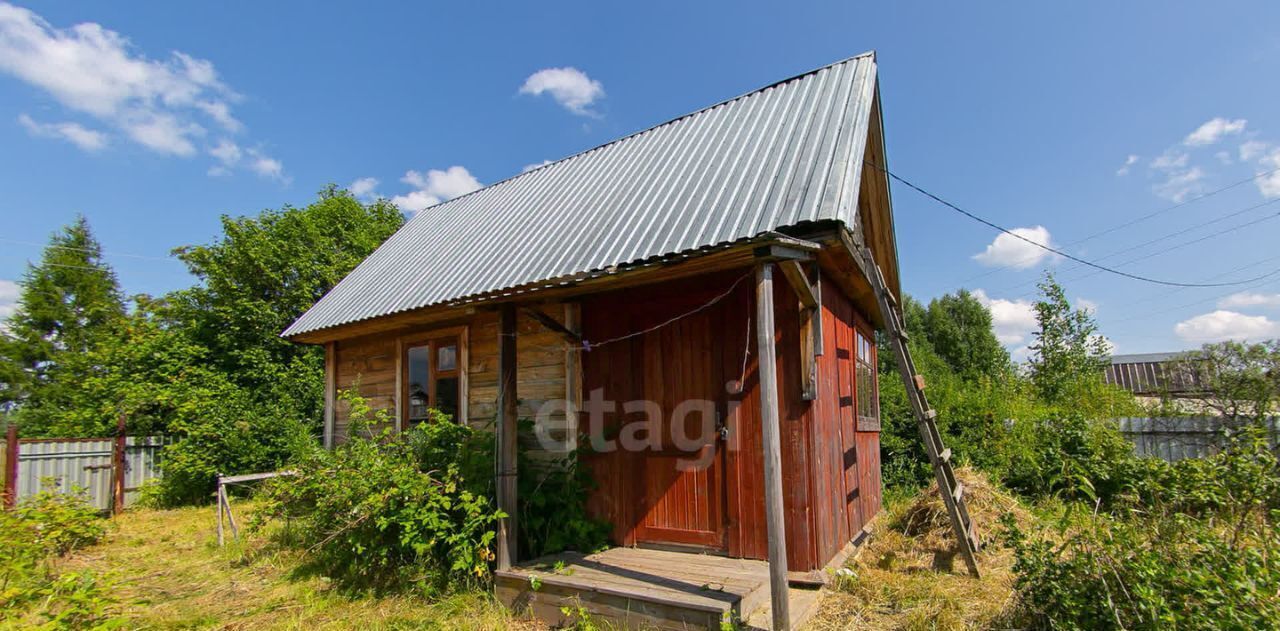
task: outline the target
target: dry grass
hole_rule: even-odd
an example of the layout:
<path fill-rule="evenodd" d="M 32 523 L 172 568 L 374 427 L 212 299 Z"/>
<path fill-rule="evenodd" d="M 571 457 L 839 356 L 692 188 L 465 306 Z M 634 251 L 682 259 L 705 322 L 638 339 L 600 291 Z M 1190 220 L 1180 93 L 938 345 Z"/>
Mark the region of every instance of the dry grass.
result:
<path fill-rule="evenodd" d="M 63 562 L 63 569 L 91 569 L 113 582 L 122 613 L 133 628 L 258 629 L 464 629 L 534 629 L 527 621 L 515 620 L 497 603 L 485 594 L 465 594 L 434 602 L 409 596 L 347 596 L 332 588 L 326 579 L 299 571 L 297 553 L 278 549 L 260 537 L 248 537 L 244 542 L 219 549 L 216 545 L 215 524 L 212 507 L 162 511 L 137 509 L 113 520 L 116 525 L 104 543 L 78 552 Z M 248 518 L 245 504 L 236 509 L 241 522 Z"/>
<path fill-rule="evenodd" d="M 846 565 L 854 575 L 837 579 L 835 589 L 825 597 L 811 629 L 971 629 L 1000 628 L 1014 604 L 1012 553 L 987 536 L 979 560 L 982 579 L 972 579 L 958 553 L 947 512 L 935 486 L 926 492 L 891 508 L 877 519 L 870 542 Z M 978 526 L 991 533 L 1004 513 L 1013 513 L 1020 524 L 1031 524 L 1035 518 L 1010 495 L 992 484 L 981 473 L 963 468 L 956 473 L 965 484 L 967 508 Z"/>

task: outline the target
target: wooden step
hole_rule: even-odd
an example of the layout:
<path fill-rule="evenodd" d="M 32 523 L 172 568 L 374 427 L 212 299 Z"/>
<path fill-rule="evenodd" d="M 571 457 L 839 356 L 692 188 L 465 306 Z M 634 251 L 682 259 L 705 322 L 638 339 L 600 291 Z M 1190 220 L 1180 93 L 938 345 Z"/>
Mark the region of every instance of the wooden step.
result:
<path fill-rule="evenodd" d="M 924 411 L 924 415 L 927 420 L 933 420 L 937 418 L 937 411 L 931 408 Z"/>
<path fill-rule="evenodd" d="M 963 496 L 965 489 L 965 485 L 961 482 L 957 481 L 956 487 L 952 493 L 953 499 L 958 503 L 962 501 Z"/>
<path fill-rule="evenodd" d="M 952 452 L 950 448 L 945 448 L 939 455 L 939 460 L 945 463 L 949 463 L 951 458 Z"/>

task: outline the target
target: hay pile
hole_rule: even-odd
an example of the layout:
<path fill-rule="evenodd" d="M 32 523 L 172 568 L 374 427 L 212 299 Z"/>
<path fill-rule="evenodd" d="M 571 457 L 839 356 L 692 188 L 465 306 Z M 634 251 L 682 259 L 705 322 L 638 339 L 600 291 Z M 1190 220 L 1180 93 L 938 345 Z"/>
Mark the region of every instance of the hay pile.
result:
<path fill-rule="evenodd" d="M 936 486 L 878 516 L 870 541 L 846 564 L 850 572 L 836 578 L 810 628 L 817 629 L 961 629 L 998 627 L 1010 615 L 1014 601 L 1012 555 L 995 537 L 1002 516 L 1010 512 L 1021 526 L 1032 524 L 1036 518 L 1010 494 L 989 481 L 982 473 L 968 468 L 957 470 L 957 477 L 966 485 L 966 504 L 985 545 L 978 559 L 983 578 L 971 579 L 959 552 L 946 509 Z"/>

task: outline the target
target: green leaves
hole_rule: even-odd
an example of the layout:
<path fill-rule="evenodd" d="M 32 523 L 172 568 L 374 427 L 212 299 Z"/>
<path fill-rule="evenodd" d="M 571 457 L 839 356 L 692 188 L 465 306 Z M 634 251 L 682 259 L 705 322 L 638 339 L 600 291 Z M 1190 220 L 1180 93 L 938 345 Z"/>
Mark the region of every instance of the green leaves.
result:
<path fill-rule="evenodd" d="M 1031 377 L 1042 397 L 1049 403 L 1060 403 L 1068 399 L 1071 391 L 1083 382 L 1100 384 L 1102 372 L 1108 362 L 1110 353 L 1107 341 L 1101 335 L 1091 313 L 1084 309 L 1074 309 L 1066 298 L 1064 291 L 1051 274 L 1046 274 L 1045 279 L 1038 285 L 1044 297 L 1034 305 L 1039 328 L 1031 345 Z"/>
<path fill-rule="evenodd" d="M 411 584 L 428 595 L 463 588 L 487 578 L 495 525 L 501 513 L 492 507 L 486 494 L 474 492 L 489 487 L 492 468 L 471 467 L 470 454 L 482 450 L 486 438 L 440 414 L 399 436 L 389 429 L 375 432 L 372 428 L 388 426 L 388 412 L 372 410 L 362 398 L 345 391 L 342 398 L 351 405 L 352 439 L 331 451 L 315 448 L 301 452 L 293 467 L 299 474 L 265 486 L 264 517 L 289 518 L 295 543 L 307 552 L 316 568 L 352 589 L 400 589 Z"/>
<path fill-rule="evenodd" d="M 95 351 L 110 337 L 110 332 L 125 315 L 124 307 L 115 275 L 102 259 L 101 248 L 84 217 L 78 219 L 55 234 L 44 251 L 39 264 L 29 267 L 20 284 L 22 288 L 17 309 L 7 321 L 7 331 L 0 331 L 0 409 L 7 405 L 19 407 L 25 435 L 46 435 L 74 392 L 76 382 L 93 375 L 91 367 L 72 361 L 80 355 Z"/>

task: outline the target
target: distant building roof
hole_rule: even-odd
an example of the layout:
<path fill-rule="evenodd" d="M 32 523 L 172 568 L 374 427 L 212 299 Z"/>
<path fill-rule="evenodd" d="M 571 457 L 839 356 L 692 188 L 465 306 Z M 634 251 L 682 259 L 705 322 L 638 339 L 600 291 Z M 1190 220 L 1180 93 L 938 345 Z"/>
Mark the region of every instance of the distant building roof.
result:
<path fill-rule="evenodd" d="M 1131 354 L 1113 355 L 1111 358 L 1111 364 L 1142 363 L 1149 363 L 1175 361 L 1188 353 L 1187 351 L 1181 351 L 1177 352 L 1164 352 L 1137 354 Z"/>
<path fill-rule="evenodd" d="M 425 209 L 415 216 L 283 333 L 287 337 L 434 305 L 456 303 L 572 278 L 580 274 L 741 241 L 781 228 L 830 219 L 854 228 L 858 220 L 858 194 L 876 86 L 876 65 L 873 53 L 865 53 L 760 89 Z"/>
<path fill-rule="evenodd" d="M 1204 389 L 1198 374 L 1182 365 L 1178 362 L 1195 351 L 1174 352 L 1119 355 L 1111 356 L 1111 364 L 1104 370 L 1104 380 L 1139 395 L 1183 395 L 1199 393 Z"/>

